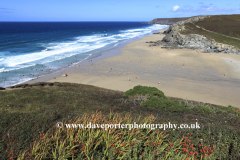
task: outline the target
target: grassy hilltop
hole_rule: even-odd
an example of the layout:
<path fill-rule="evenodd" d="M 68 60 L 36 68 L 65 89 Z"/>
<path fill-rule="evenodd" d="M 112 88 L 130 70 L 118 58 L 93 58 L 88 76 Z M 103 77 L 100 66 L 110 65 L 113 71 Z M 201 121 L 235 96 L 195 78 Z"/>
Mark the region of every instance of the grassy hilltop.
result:
<path fill-rule="evenodd" d="M 181 32 L 181 34 L 197 34 L 202 35 L 206 37 L 211 40 L 215 40 L 216 42 L 231 45 L 240 48 L 240 14 L 235 14 L 237 15 L 214 15 L 199 21 L 186 23 L 184 24 L 185 28 L 186 29 Z"/>
<path fill-rule="evenodd" d="M 167 25 L 171 25 L 177 22 L 188 19 L 190 17 L 186 17 L 182 18 L 159 18 L 153 19 L 153 20 L 148 23 L 150 24 L 158 24 Z"/>
<path fill-rule="evenodd" d="M 206 159 L 237 159 L 240 155 L 240 110 L 231 106 L 226 107 L 167 97 L 159 90 L 153 87 L 147 87 L 137 86 L 125 93 L 96 87 L 87 85 L 63 83 L 39 83 L 30 85 L 23 84 L 13 87 L 16 89 L 10 90 L 0 91 L 0 134 L 1 138 L 0 147 L 0 159 L 95 159 Z M 56 122 L 63 122 L 67 124 L 88 124 L 89 122 L 97 124 L 132 124 L 135 122 L 138 124 L 165 124 L 170 122 L 173 124 L 194 124 L 197 122 L 201 125 L 199 129 L 157 129 L 153 130 L 149 129 L 101 129 L 68 129 L 64 127 L 59 130 L 56 126 Z"/>

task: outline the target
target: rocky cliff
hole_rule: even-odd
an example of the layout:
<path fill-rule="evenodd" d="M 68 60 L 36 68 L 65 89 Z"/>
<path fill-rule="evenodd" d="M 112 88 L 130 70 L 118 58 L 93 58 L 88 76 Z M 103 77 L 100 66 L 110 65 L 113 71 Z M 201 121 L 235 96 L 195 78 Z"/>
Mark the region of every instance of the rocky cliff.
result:
<path fill-rule="evenodd" d="M 219 53 L 217 52 L 230 53 L 239 53 L 240 51 L 238 48 L 228 45 L 218 43 L 213 40 L 209 40 L 205 37 L 202 35 L 195 34 L 185 35 L 180 34 L 180 32 L 184 30 L 184 24 L 188 22 L 198 21 L 208 17 L 209 16 L 196 16 L 198 17 L 193 17 L 186 20 L 181 21 L 177 22 L 172 25 L 163 33 L 167 35 L 165 36 L 162 41 L 152 42 L 150 43 L 154 43 L 149 46 L 163 45 L 163 48 L 180 48 L 199 49 L 203 49 L 205 53 L 206 52 Z"/>

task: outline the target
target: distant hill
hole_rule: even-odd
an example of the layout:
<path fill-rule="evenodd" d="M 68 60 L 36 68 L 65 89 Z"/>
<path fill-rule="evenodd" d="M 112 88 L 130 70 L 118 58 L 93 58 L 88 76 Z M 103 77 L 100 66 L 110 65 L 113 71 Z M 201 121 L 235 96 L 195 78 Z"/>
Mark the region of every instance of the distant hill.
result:
<path fill-rule="evenodd" d="M 168 25 L 172 25 L 174 23 L 184 20 L 188 19 L 190 17 L 184 17 L 182 18 L 156 18 L 149 22 L 149 24 L 157 24 Z"/>

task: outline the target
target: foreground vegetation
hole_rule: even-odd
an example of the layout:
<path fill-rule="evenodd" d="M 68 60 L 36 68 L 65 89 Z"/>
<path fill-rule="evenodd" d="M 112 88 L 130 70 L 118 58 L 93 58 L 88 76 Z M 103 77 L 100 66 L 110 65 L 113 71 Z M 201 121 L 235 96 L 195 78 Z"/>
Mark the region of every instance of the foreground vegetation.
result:
<path fill-rule="evenodd" d="M 153 87 L 147 87 L 137 86 L 130 90 L 124 93 L 81 84 L 55 83 L 38 83 L 31 87 L 20 85 L 17 88 L 25 86 L 25 89 L 19 89 L 0 91 L 0 114 L 1 119 L 0 128 L 0 159 L 237 159 L 240 155 L 240 110 L 231 106 L 225 107 L 166 97 L 164 93 Z M 135 122 L 138 124 L 163 124 L 171 122 L 173 124 L 194 124 L 197 122 L 202 126 L 198 129 L 158 129 L 152 130 L 147 128 L 143 129 L 123 129 L 115 128 L 106 130 L 101 128 L 91 129 L 56 128 L 56 122 L 63 122 L 63 124 L 83 124 L 87 125 L 90 122 L 96 124 L 132 124 Z"/>
<path fill-rule="evenodd" d="M 186 29 L 181 32 L 181 34 L 199 34 L 204 36 L 211 40 L 215 40 L 216 42 L 231 45 L 240 48 L 240 29 L 239 31 L 240 23 L 240 15 L 217 15 L 215 16 L 211 16 L 202 20 L 194 22 L 184 24 L 185 28 Z"/>

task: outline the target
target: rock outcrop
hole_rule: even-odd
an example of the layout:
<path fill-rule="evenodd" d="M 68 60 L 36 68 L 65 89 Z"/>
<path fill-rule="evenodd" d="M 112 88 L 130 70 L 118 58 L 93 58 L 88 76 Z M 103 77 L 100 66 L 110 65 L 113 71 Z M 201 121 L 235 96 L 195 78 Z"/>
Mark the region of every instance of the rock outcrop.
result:
<path fill-rule="evenodd" d="M 194 34 L 186 35 L 182 35 L 180 32 L 184 30 L 184 24 L 188 22 L 199 21 L 209 16 L 196 16 L 198 17 L 194 17 L 175 23 L 169 27 L 166 31 L 164 31 L 165 36 L 162 41 L 152 42 L 153 44 L 149 45 L 152 46 L 163 45 L 163 48 L 180 48 L 199 49 L 203 49 L 205 53 L 206 52 L 219 53 L 219 52 L 226 53 L 239 53 L 240 51 L 238 48 L 229 45 L 223 44 L 218 43 L 213 40 L 209 40 L 205 37 L 202 35 Z"/>

